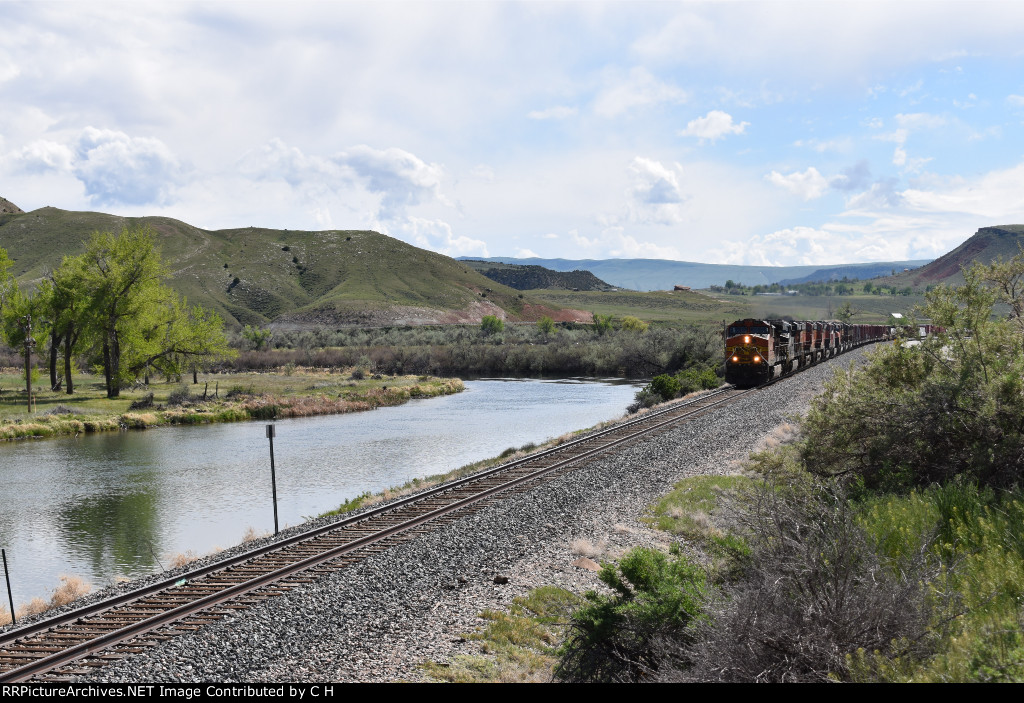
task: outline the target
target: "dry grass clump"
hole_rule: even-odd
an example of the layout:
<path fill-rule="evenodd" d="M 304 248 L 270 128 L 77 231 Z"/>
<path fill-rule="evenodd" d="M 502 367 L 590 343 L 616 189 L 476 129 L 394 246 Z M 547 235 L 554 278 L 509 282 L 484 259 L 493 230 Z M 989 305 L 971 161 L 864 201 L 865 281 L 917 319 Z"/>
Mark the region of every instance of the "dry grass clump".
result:
<path fill-rule="evenodd" d="M 257 531 L 255 527 L 249 526 L 244 533 L 240 543 L 245 544 L 266 537 L 270 535 L 269 531 Z"/>
<path fill-rule="evenodd" d="M 578 538 L 570 541 L 570 549 L 572 553 L 592 559 L 602 556 L 607 552 L 608 544 L 607 540 L 601 540 L 596 544 L 584 538 Z"/>
<path fill-rule="evenodd" d="M 66 605 L 89 593 L 92 586 L 79 577 L 68 575 L 60 575 L 61 585 L 54 589 L 48 601 L 39 597 L 35 597 L 26 604 L 21 604 L 17 609 L 16 617 L 20 619 L 41 614 L 53 609 Z M 11 623 L 11 616 L 8 609 L 0 607 L 0 625 L 6 625 Z"/>
<path fill-rule="evenodd" d="M 89 593 L 91 589 L 90 585 L 77 576 L 60 575 L 61 585 L 55 589 L 51 597 L 50 606 L 54 608 L 65 605 Z"/>
<path fill-rule="evenodd" d="M 760 451 L 771 450 L 781 446 L 790 444 L 796 440 L 800 435 L 800 429 L 799 425 L 788 422 L 784 422 L 776 427 L 766 436 L 759 442 L 755 451 Z"/>
<path fill-rule="evenodd" d="M 168 563 L 169 565 L 168 569 L 175 569 L 183 567 L 199 559 L 199 556 L 195 554 L 192 550 L 188 550 L 182 553 L 177 553 L 171 556 Z"/>

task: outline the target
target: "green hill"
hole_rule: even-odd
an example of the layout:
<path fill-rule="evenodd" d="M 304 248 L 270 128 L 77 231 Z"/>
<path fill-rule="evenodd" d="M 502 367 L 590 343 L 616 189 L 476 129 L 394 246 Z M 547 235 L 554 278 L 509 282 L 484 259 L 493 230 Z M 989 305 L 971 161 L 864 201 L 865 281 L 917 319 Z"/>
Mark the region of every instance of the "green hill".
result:
<path fill-rule="evenodd" d="M 163 255 L 174 272 L 170 284 L 192 302 L 217 311 L 229 325 L 258 324 L 286 328 L 318 326 L 472 323 L 493 314 L 511 321 L 533 321 L 546 314 L 557 320 L 590 320 L 590 313 L 559 309 L 490 280 L 456 260 L 371 231 L 330 230 L 317 232 L 247 228 L 209 231 L 166 217 L 127 218 L 96 212 L 72 212 L 48 207 L 33 211 L 0 214 L 0 244 L 15 262 L 14 273 L 22 283 L 31 283 L 58 265 L 64 256 L 81 253 L 92 231 L 119 231 L 125 227 L 144 225 L 156 230 Z"/>
<path fill-rule="evenodd" d="M 960 267 L 968 267 L 975 261 L 988 264 L 998 257 L 1008 259 L 1020 252 L 1020 247 L 1024 245 L 1024 225 L 1004 225 L 980 228 L 973 236 L 951 251 L 919 269 L 882 279 L 895 285 L 909 285 L 917 288 L 939 283 L 958 285 L 964 283 Z"/>
<path fill-rule="evenodd" d="M 612 291 L 616 288 L 596 277 L 593 273 L 584 270 L 558 271 L 535 265 L 523 265 L 466 259 L 460 259 L 461 262 L 478 271 L 490 279 L 521 291 L 541 289 L 581 291 Z"/>

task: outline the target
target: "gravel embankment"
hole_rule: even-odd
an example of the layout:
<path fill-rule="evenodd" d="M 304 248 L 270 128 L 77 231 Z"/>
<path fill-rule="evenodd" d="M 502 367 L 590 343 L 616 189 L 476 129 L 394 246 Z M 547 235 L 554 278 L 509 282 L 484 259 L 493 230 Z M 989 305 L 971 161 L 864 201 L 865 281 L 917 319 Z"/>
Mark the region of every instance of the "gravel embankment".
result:
<path fill-rule="evenodd" d="M 296 681 L 370 682 L 423 679 L 419 665 L 426 660 L 444 662 L 461 653 L 478 653 L 478 645 L 459 637 L 482 623 L 476 615 L 485 608 L 505 608 L 513 598 L 543 584 L 559 585 L 581 592 L 599 584 L 594 573 L 571 565 L 581 552 L 593 548 L 609 559 L 638 544 L 665 544 L 666 536 L 648 529 L 639 520 L 648 505 L 687 475 L 730 473 L 782 423 L 803 412 L 832 368 L 860 359 L 862 349 L 806 371 L 670 431 L 594 461 L 536 489 L 498 503 L 464 519 L 219 622 L 99 670 L 92 680 L 117 681 L 251 682 Z M 494 576 L 507 576 L 508 584 L 495 585 Z"/>

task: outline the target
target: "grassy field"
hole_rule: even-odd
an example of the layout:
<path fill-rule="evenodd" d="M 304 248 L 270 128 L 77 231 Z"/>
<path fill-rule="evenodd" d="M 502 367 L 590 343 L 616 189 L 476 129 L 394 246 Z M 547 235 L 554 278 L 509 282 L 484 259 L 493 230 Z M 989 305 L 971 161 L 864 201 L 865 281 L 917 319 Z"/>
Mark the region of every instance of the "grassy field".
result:
<path fill-rule="evenodd" d="M 724 319 L 732 320 L 742 316 L 746 308 L 743 300 L 717 299 L 692 291 L 669 292 L 665 291 L 642 292 L 630 291 L 572 291 L 532 290 L 527 293 L 532 297 L 557 306 L 584 310 L 601 315 L 611 315 L 617 318 L 633 316 L 648 322 L 691 324 L 698 323 L 720 323 Z"/>
<path fill-rule="evenodd" d="M 75 376 L 75 394 L 71 396 L 34 385 L 35 406 L 33 413 L 28 411 L 23 375 L 9 371 L 0 373 L 0 440 L 68 435 L 86 432 L 111 431 L 167 425 L 271 419 L 351 412 L 404 403 L 412 398 L 429 397 L 459 392 L 464 387 L 459 379 L 442 379 L 424 376 L 379 376 L 359 378 L 362 374 L 351 369 L 336 373 L 295 368 L 279 373 L 200 374 L 198 384 L 158 383 L 133 390 L 123 390 L 120 399 L 107 399 L 102 377 L 87 375 Z"/>
<path fill-rule="evenodd" d="M 823 296 L 789 295 L 779 296 L 710 294 L 723 303 L 733 303 L 734 309 L 740 311 L 735 317 L 778 318 L 788 315 L 795 319 L 810 320 L 822 320 L 835 319 L 839 309 L 848 303 L 856 313 L 851 322 L 864 324 L 883 323 L 889 320 L 891 313 L 900 313 L 906 318 L 912 314 L 915 307 L 924 303 L 924 293 L 915 293 L 907 296 L 875 295 L 866 294 L 828 297 Z"/>

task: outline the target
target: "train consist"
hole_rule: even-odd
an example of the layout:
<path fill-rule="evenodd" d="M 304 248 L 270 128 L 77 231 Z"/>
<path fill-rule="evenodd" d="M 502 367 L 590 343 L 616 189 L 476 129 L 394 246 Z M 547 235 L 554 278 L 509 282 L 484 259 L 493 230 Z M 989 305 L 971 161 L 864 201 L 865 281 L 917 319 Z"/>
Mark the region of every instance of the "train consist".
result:
<path fill-rule="evenodd" d="M 836 321 L 796 321 L 744 319 L 733 322 L 725 329 L 726 382 L 741 386 L 753 386 L 767 382 L 778 376 L 795 371 L 864 344 L 892 339 L 894 335 L 894 328 L 884 325 L 849 324 Z"/>

